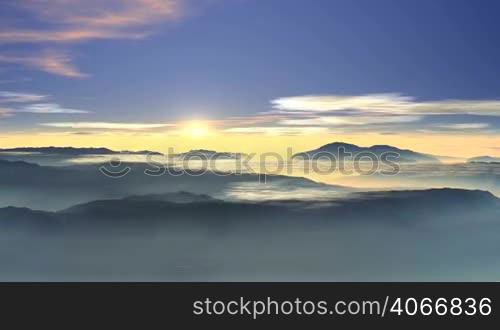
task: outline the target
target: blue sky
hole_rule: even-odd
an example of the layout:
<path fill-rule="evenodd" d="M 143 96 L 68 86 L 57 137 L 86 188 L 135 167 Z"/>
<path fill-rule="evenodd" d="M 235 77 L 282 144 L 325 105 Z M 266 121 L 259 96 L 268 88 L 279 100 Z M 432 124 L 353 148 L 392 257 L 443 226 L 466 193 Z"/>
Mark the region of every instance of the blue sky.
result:
<path fill-rule="evenodd" d="M 277 128 L 277 132 L 308 132 L 315 128 L 379 131 L 383 133 L 419 131 L 458 132 L 472 134 L 498 134 L 500 126 L 500 80 L 497 75 L 500 67 L 500 48 L 495 40 L 500 30 L 497 14 L 500 7 L 499 1 L 433 0 L 411 1 L 407 0 L 152 0 L 98 1 L 94 0 L 5 0 L 0 5 L 0 107 L 0 130 L 7 132 L 75 128 L 63 123 L 145 123 L 144 129 L 158 129 L 158 123 L 171 127 L 184 120 L 216 120 L 228 133 L 263 132 L 265 127 Z M 90 131 L 104 129 L 87 125 Z M 317 109 L 318 101 L 328 104 Z M 12 100 L 13 93 L 17 93 L 18 99 Z M 384 103 L 383 110 L 375 105 Z M 276 100 L 285 100 L 285 106 Z"/>

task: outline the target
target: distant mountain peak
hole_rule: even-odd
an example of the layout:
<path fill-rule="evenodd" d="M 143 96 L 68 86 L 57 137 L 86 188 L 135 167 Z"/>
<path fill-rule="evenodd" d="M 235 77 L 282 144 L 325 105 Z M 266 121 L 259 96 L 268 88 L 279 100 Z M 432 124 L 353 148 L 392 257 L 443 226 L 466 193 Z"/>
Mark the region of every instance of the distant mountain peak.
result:
<path fill-rule="evenodd" d="M 350 146 L 357 147 L 356 145 L 348 143 L 336 141 L 337 142 L 333 142 L 326 145 L 324 146 Z"/>
<path fill-rule="evenodd" d="M 0 165 L 3 167 L 23 168 L 36 168 L 40 167 L 40 165 L 23 161 L 12 161 L 0 159 Z"/>
<path fill-rule="evenodd" d="M 316 149 L 296 154 L 291 158 L 301 158 L 314 160 L 315 158 L 327 156 L 324 153 L 329 153 L 335 156 L 338 156 L 342 147 L 346 153 L 351 153 L 355 156 L 362 152 L 368 152 L 380 157 L 383 153 L 392 152 L 399 153 L 399 161 L 404 162 L 414 162 L 418 161 L 435 162 L 439 162 L 438 158 L 431 155 L 420 153 L 406 149 L 402 149 L 388 145 L 374 145 L 370 147 L 361 147 L 354 144 L 339 142 L 334 142 L 322 146 Z"/>
<path fill-rule="evenodd" d="M 475 157 L 468 159 L 468 162 L 471 163 L 476 163 L 474 162 L 481 163 L 500 163 L 500 157 L 484 156 L 478 156 L 480 157 Z"/>
<path fill-rule="evenodd" d="M 50 146 L 48 147 L 21 147 L 5 149 L 0 149 L 0 152 L 6 152 L 15 153 L 19 152 L 30 153 L 36 153 L 50 155 L 62 155 L 71 156 L 94 155 L 107 155 L 130 154 L 152 154 L 161 155 L 161 153 L 146 150 L 142 151 L 115 151 L 108 148 L 102 147 L 60 147 Z"/>
<path fill-rule="evenodd" d="M 213 226 L 216 222 L 253 221 L 266 216 L 266 223 L 279 218 L 285 221 L 290 221 L 306 216 L 309 222 L 312 219 L 335 221 L 349 221 L 353 219 L 361 221 L 374 221 L 378 220 L 404 222 L 415 221 L 424 222 L 448 219 L 453 221 L 462 216 L 473 222 L 479 219 L 488 220 L 497 220 L 500 209 L 500 199 L 486 191 L 445 188 L 440 189 L 360 192 L 351 194 L 320 204 L 315 201 L 305 201 L 285 200 L 259 203 L 253 202 L 231 202 L 219 200 L 175 202 L 158 199 L 154 195 L 144 196 L 138 199 L 121 199 L 99 200 L 73 206 L 58 212 L 35 211 L 27 208 L 6 207 L 0 209 L 0 229 L 30 226 L 36 228 L 42 228 L 55 225 L 68 226 L 80 223 L 96 227 L 111 223 L 114 227 L 133 225 L 143 229 L 148 222 L 157 220 L 167 223 L 174 221 L 196 221 Z M 193 196 L 198 195 L 184 192 L 170 194 Z M 307 216 L 301 211 L 308 210 Z"/>
<path fill-rule="evenodd" d="M 124 200 L 133 201 L 159 201 L 175 203 L 183 203 L 206 202 L 212 202 L 217 200 L 208 195 L 204 194 L 196 194 L 184 191 L 177 192 L 171 192 L 160 194 L 136 195 L 131 196 L 124 198 Z"/>

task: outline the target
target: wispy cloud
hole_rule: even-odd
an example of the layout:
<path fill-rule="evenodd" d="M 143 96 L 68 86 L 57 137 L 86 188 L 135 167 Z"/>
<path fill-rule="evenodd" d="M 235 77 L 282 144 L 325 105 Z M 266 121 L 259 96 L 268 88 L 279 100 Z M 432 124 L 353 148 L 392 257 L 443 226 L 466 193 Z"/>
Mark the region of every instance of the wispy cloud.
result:
<path fill-rule="evenodd" d="M 438 125 L 437 127 L 446 129 L 457 130 L 473 130 L 484 129 L 490 127 L 490 124 L 486 123 L 459 123 L 457 124 L 452 124 Z"/>
<path fill-rule="evenodd" d="M 12 112 L 14 112 L 10 109 L 4 108 L 0 108 L 0 118 L 3 118 L 12 116 Z"/>
<path fill-rule="evenodd" d="M 14 92 L 6 91 L 0 91 L 0 103 L 23 103 L 38 102 L 46 100 L 49 96 L 48 95 L 44 95 L 29 93 Z"/>
<path fill-rule="evenodd" d="M 11 64 L 16 64 L 40 70 L 49 73 L 62 76 L 74 78 L 86 78 L 90 76 L 81 72 L 72 63 L 72 57 L 65 51 L 45 50 L 37 54 L 24 55 L 0 54 L 0 62 Z"/>
<path fill-rule="evenodd" d="M 395 93 L 373 94 L 354 96 L 320 95 L 296 96 L 279 98 L 271 101 L 272 110 L 266 112 L 269 116 L 278 115 L 284 117 L 276 123 L 281 126 L 302 126 L 333 127 L 337 129 L 344 127 L 357 130 L 365 130 L 370 127 L 392 126 L 400 124 L 407 124 L 417 122 L 423 118 L 422 114 L 412 112 L 407 110 L 412 102 L 412 98 Z"/>
<path fill-rule="evenodd" d="M 437 132 L 460 133 L 487 131 L 498 131 L 498 122 L 496 118 L 500 117 L 500 100 L 491 99 L 473 100 L 452 100 L 420 101 L 415 98 L 396 93 L 386 93 L 384 94 L 370 94 L 354 96 L 328 95 L 310 95 L 278 98 L 271 101 L 271 109 L 250 117 L 226 122 L 224 132 L 238 134 L 251 134 L 290 135 L 336 132 L 359 132 L 390 132 L 395 135 L 404 132 L 421 132 L 425 129 Z M 259 119 L 254 122 L 253 118 Z"/>
<path fill-rule="evenodd" d="M 316 95 L 300 96 L 279 98 L 272 101 L 273 108 L 279 112 L 328 112 L 353 109 L 369 112 L 375 112 L 393 114 L 418 114 L 422 115 L 429 114 L 484 114 L 500 116 L 500 100 L 451 100 L 429 101 L 417 101 L 415 98 L 395 93 L 389 93 L 385 94 L 371 94 L 355 96 L 327 95 Z"/>
<path fill-rule="evenodd" d="M 13 30 L 0 32 L 0 43 L 27 43 L 50 42 L 62 43 L 69 42 L 77 42 L 95 39 L 138 39 L 143 38 L 149 34 L 142 32 L 132 32 L 110 31 L 95 29 L 72 29 L 58 31 L 56 30 L 43 31 L 29 30 Z"/>
<path fill-rule="evenodd" d="M 133 38 L 141 38 L 148 35 L 148 31 L 137 31 L 137 27 L 144 27 L 160 21 L 178 18 L 181 12 L 183 0 L 54 0 L 47 1 L 43 0 L 18 0 L 17 7 L 31 13 L 39 22 L 44 24 L 44 28 L 33 29 L 20 27 L 3 30 L 0 34 L 0 43 L 41 42 L 74 42 L 98 39 Z"/>
<path fill-rule="evenodd" d="M 91 112 L 89 111 L 69 108 L 63 107 L 56 103 L 40 103 L 50 99 L 51 97 L 47 95 L 38 94 L 22 92 L 0 91 L 0 103 L 9 104 L 9 108 L 0 108 L 0 117 L 4 117 L 12 115 L 16 113 L 26 113 L 49 114 L 86 114 Z"/>
<path fill-rule="evenodd" d="M 31 78 L 23 77 L 25 78 L 20 78 L 10 79 L 0 80 L 0 84 L 10 84 L 23 82 L 27 82 L 32 80 Z"/>
<path fill-rule="evenodd" d="M 405 108 L 411 102 L 411 98 L 402 96 L 398 94 L 368 94 L 370 95 L 352 96 L 328 95 L 314 95 L 287 97 L 279 98 L 271 101 L 274 109 L 286 112 L 293 111 L 316 112 L 356 109 L 368 110 L 372 112 L 386 112 L 392 110 L 397 110 Z"/>
<path fill-rule="evenodd" d="M 292 119 L 287 119 L 279 121 L 279 124 L 287 126 L 293 126 L 297 125 L 304 126 L 334 126 L 357 125 L 377 124 L 396 123 L 405 123 L 417 121 L 422 118 L 419 116 L 402 116 L 382 115 L 376 114 L 370 115 L 360 115 L 338 116 L 328 116 L 308 118 Z"/>
<path fill-rule="evenodd" d="M 179 17 L 181 0 L 107 0 L 108 7 L 102 7 L 103 2 L 96 0 L 76 0 L 70 1 L 64 0 L 54 2 L 59 2 L 58 8 L 58 12 L 48 11 L 46 6 L 42 11 L 49 17 L 54 16 L 59 17 L 69 24 L 80 24 L 88 26 L 111 27 L 119 27 L 148 24 L 152 22 Z M 82 14 L 75 15 L 75 7 L 80 9 Z"/>
<path fill-rule="evenodd" d="M 86 132 L 83 131 L 79 132 L 70 132 L 67 134 L 74 135 L 86 136 L 89 135 L 94 135 L 94 133 L 92 132 Z"/>
<path fill-rule="evenodd" d="M 29 22 L 29 26 L 3 26 L 0 32 L 0 44 L 15 43 L 27 43 L 44 45 L 80 42 L 103 39 L 141 39 L 150 35 L 152 31 L 151 26 L 156 23 L 176 19 L 181 15 L 184 0 L 49 0 L 19 0 L 15 2 L 0 3 L 0 13 L 4 6 L 12 6 L 30 17 L 24 21 Z M 59 51 L 46 51 L 39 54 L 24 53 L 24 55 L 0 54 L 0 62 L 21 65 L 53 74 L 73 78 L 88 78 L 87 74 L 82 73 L 72 62 L 72 58 L 67 53 Z"/>
<path fill-rule="evenodd" d="M 42 104 L 33 104 L 25 107 L 17 111 L 18 112 L 34 113 L 43 114 L 87 114 L 91 112 L 87 111 L 61 107 L 60 105 L 52 103 L 44 103 Z"/>
<path fill-rule="evenodd" d="M 140 123 L 128 123 L 106 122 L 57 122 L 53 123 L 43 123 L 39 125 L 50 127 L 59 128 L 87 129 L 102 129 L 125 130 L 145 130 L 150 129 L 170 127 L 175 126 L 174 124 L 162 124 Z"/>
<path fill-rule="evenodd" d="M 322 127 L 296 127 L 274 126 L 264 126 L 260 127 L 238 127 L 225 129 L 224 132 L 228 133 L 237 134 L 255 134 L 278 135 L 302 135 L 313 134 L 324 133 L 328 132 L 328 128 Z"/>

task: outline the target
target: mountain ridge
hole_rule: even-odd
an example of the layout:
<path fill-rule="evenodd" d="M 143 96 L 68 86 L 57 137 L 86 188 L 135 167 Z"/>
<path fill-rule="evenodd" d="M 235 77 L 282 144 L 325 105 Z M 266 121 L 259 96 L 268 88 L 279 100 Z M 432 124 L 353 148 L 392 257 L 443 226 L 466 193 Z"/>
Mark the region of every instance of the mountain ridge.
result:
<path fill-rule="evenodd" d="M 400 157 L 397 159 L 391 158 L 391 160 L 403 162 L 415 162 L 419 161 L 434 162 L 440 163 L 438 158 L 434 156 L 417 152 L 407 149 L 402 149 L 388 145 L 374 145 L 370 147 L 363 147 L 353 144 L 341 142 L 333 142 L 312 150 L 299 153 L 293 155 L 291 159 L 299 158 L 315 160 L 314 159 L 329 157 L 329 154 L 337 159 L 342 148 L 347 153 L 351 153 L 354 157 L 363 152 L 375 154 L 379 158 L 385 153 L 397 153 Z"/>
<path fill-rule="evenodd" d="M 500 199 L 487 191 L 444 188 L 444 189 L 387 191 L 352 193 L 346 197 L 324 202 L 284 201 L 262 202 L 235 202 L 219 200 L 203 200 L 207 195 L 190 194 L 190 198 L 198 196 L 202 199 L 184 203 L 154 199 L 143 196 L 145 198 L 99 200 L 75 205 L 60 211 L 50 212 L 13 207 L 0 208 L 0 226 L 16 227 L 17 222 L 22 228 L 31 227 L 42 229 L 46 227 L 84 224 L 94 226 L 107 225 L 112 227 L 123 225 L 143 226 L 149 223 L 155 225 L 181 222 L 186 223 L 201 223 L 209 226 L 236 223 L 269 223 L 270 219 L 287 222 L 299 221 L 305 225 L 313 220 L 334 221 L 394 221 L 398 223 L 406 223 L 433 222 L 443 218 L 454 220 L 457 216 L 464 217 L 473 221 L 498 219 L 500 215 Z M 309 220 L 304 222 L 304 216 Z"/>
<path fill-rule="evenodd" d="M 472 163 L 478 162 L 481 163 L 500 163 L 500 157 L 484 156 L 480 156 L 476 157 L 473 157 L 468 159 L 467 162 Z"/>
<path fill-rule="evenodd" d="M 121 154 L 138 155 L 144 154 L 163 155 L 162 153 L 145 150 L 141 151 L 118 151 L 112 150 L 108 148 L 102 147 L 88 147 L 84 148 L 70 147 L 59 147 L 52 146 L 48 147 L 18 147 L 14 148 L 0 149 L 0 153 L 39 153 L 49 155 L 63 155 L 72 156 L 95 155 L 117 155 Z"/>

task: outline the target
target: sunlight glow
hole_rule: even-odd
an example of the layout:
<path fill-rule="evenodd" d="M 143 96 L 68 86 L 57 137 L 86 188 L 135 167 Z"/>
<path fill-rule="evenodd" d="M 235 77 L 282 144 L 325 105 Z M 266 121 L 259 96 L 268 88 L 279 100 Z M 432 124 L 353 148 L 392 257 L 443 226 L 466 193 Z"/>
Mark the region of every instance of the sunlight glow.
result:
<path fill-rule="evenodd" d="M 202 138 L 207 136 L 211 134 L 209 125 L 205 122 L 201 121 L 192 121 L 187 123 L 184 130 L 183 129 L 184 134 L 183 135 L 189 136 L 193 138 Z"/>

